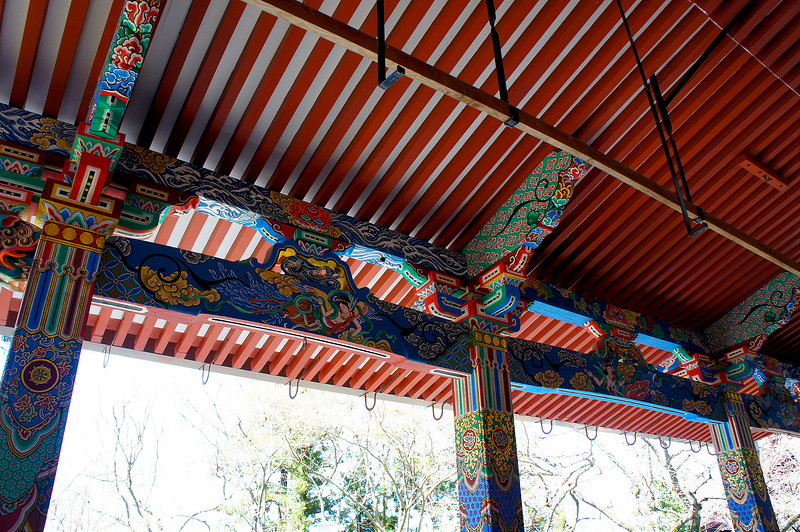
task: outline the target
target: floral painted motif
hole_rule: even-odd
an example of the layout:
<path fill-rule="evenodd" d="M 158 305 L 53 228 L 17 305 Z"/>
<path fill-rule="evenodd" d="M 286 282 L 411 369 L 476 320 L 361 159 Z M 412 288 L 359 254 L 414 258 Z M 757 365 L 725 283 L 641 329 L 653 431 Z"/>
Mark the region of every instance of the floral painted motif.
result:
<path fill-rule="evenodd" d="M 528 178 L 469 243 L 463 251 L 469 264 L 467 275 L 474 276 L 496 263 L 522 245 L 537 247 L 559 222 L 575 186 L 588 170 L 589 166 L 585 161 L 575 158 L 563 151 L 554 151 L 545 158 Z"/>
<path fill-rule="evenodd" d="M 594 391 L 594 386 L 590 379 L 589 375 L 585 373 L 576 373 L 569 381 L 572 387 L 577 390 L 584 391 Z"/>
<path fill-rule="evenodd" d="M 769 334 L 789 321 L 796 306 L 800 301 L 800 277 L 784 271 L 707 328 L 705 333 L 709 340 L 712 350 L 718 351 L 758 336 L 762 334 Z"/>
<path fill-rule="evenodd" d="M 546 370 L 546 371 L 536 374 L 534 378 L 535 380 L 540 386 L 548 388 L 556 388 L 560 387 L 564 380 L 559 374 L 552 370 Z"/>

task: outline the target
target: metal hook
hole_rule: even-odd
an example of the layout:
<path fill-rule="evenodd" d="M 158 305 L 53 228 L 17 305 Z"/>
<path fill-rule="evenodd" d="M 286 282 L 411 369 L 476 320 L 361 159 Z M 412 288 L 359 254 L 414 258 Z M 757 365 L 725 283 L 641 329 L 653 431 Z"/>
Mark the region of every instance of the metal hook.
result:
<path fill-rule="evenodd" d="M 627 445 L 631 446 L 635 444 L 637 440 L 637 434 L 638 433 L 634 432 L 634 438 L 633 442 L 630 442 L 628 441 L 627 432 L 623 432 L 624 437 Z"/>
<path fill-rule="evenodd" d="M 300 380 L 298 377 L 297 382 L 294 394 L 292 392 L 292 383 L 293 379 L 288 380 L 289 388 L 289 395 L 290 399 L 292 399 L 296 398 L 296 397 L 299 392 L 299 388 Z"/>
<path fill-rule="evenodd" d="M 107 367 L 110 357 L 111 351 L 111 347 L 109 346 L 105 346 L 103 350 L 104 355 L 102 367 L 105 369 Z"/>
<path fill-rule="evenodd" d="M 552 419 L 549 419 L 550 427 L 548 431 L 545 431 L 543 427 L 543 421 L 541 417 L 539 420 L 540 426 L 542 433 L 546 435 L 551 433 L 553 429 L 553 424 Z"/>
<path fill-rule="evenodd" d="M 593 427 L 595 428 L 595 434 L 594 438 L 588 436 L 588 425 L 585 425 L 584 429 L 585 431 L 586 436 L 590 441 L 594 441 L 597 438 L 598 434 L 598 428 L 597 426 Z"/>
<path fill-rule="evenodd" d="M 708 454 L 712 456 L 716 456 L 718 453 L 715 451 L 713 454 L 710 450 L 710 445 L 707 441 L 706 443 L 706 447 Z"/>
<path fill-rule="evenodd" d="M 659 437 L 659 441 L 660 445 L 663 449 L 668 449 L 671 445 L 671 436 L 668 437 L 668 443 L 665 445 L 663 442 L 663 440 L 660 435 Z"/>
<path fill-rule="evenodd" d="M 691 440 L 690 439 L 689 444 L 690 450 L 694 453 L 699 453 L 702 449 L 702 442 L 698 442 L 699 444 L 699 446 L 697 450 L 694 450 L 693 445 L 693 441 Z"/>
<path fill-rule="evenodd" d="M 434 402 L 435 403 L 431 404 L 433 418 L 437 421 L 442 419 L 444 410 L 444 403 L 441 404 L 440 416 L 439 414 L 438 418 L 435 414 L 435 407 L 436 403 Z"/>
<path fill-rule="evenodd" d="M 207 363 L 204 363 L 201 367 L 201 380 L 203 385 L 206 385 L 209 379 L 211 370 L 211 365 Z"/>
<path fill-rule="evenodd" d="M 366 392 L 364 395 L 365 408 L 369 411 L 371 411 L 375 408 L 377 401 L 377 391 L 373 393 L 374 400 L 373 398 L 373 403 L 372 407 L 368 406 L 368 401 L 367 399 L 369 392 Z"/>

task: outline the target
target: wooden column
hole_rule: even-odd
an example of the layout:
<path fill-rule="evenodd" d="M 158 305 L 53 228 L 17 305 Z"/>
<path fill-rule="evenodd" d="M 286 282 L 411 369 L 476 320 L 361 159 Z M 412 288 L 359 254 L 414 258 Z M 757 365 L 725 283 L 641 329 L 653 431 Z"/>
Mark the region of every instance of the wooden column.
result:
<path fill-rule="evenodd" d="M 30 272 L 0 388 L 0 531 L 43 531 L 54 482 L 55 474 L 82 343 L 81 335 L 88 315 L 94 279 L 106 238 L 112 234 L 117 222 L 122 202 L 113 198 L 102 197 L 101 206 L 92 206 L 69 198 L 70 184 L 49 180 L 42 195 L 38 217 L 42 230 Z"/>
<path fill-rule="evenodd" d="M 737 532 L 777 532 L 778 528 L 754 442 L 751 435 L 741 394 L 725 391 L 724 398 L 729 421 L 711 426 L 711 438 L 717 450 L 717 458 L 734 527 Z"/>
<path fill-rule="evenodd" d="M 505 339 L 497 335 L 478 331 L 471 331 L 469 341 L 473 372 L 469 377 L 454 381 L 455 430 L 458 474 L 457 483 L 462 531 L 523 531 L 523 516 L 510 383 Z"/>

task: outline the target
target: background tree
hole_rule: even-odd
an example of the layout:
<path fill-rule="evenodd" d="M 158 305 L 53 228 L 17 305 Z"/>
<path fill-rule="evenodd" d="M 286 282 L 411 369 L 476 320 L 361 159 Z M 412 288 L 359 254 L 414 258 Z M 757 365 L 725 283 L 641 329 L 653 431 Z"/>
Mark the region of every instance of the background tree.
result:
<path fill-rule="evenodd" d="M 450 411 L 437 423 L 424 407 L 380 402 L 373 412 L 365 412 L 363 398 L 304 389 L 292 402 L 285 386 L 215 374 L 207 386 L 201 385 L 198 371 L 114 357 L 106 370 L 101 367 L 102 355 L 82 357 L 47 531 L 95 530 L 99 531 L 164 530 L 188 532 L 314 530 L 322 524 L 340 525 L 340 530 L 456 531 L 458 526 L 455 481 L 454 430 Z M 695 455 L 675 441 L 665 454 L 655 439 L 625 446 L 621 435 L 601 431 L 595 443 L 588 441 L 583 430 L 555 426 L 550 435 L 542 435 L 538 422 L 519 418 L 516 423 L 527 531 L 689 530 L 695 526 L 693 497 L 702 502 L 700 525 L 707 523 L 718 507 L 722 518 L 729 518 L 722 493 L 716 459 L 704 451 Z M 797 524 L 797 462 L 799 438 L 778 437 L 787 445 L 776 451 L 762 439 L 762 463 L 782 530 Z M 81 422 L 93 408 L 102 421 Z M 143 366 L 146 379 L 136 381 L 134 366 Z"/>
<path fill-rule="evenodd" d="M 773 435 L 758 442 L 762 468 L 765 474 L 765 479 L 770 493 L 780 530 L 786 532 L 800 530 L 800 438 L 781 435 Z"/>

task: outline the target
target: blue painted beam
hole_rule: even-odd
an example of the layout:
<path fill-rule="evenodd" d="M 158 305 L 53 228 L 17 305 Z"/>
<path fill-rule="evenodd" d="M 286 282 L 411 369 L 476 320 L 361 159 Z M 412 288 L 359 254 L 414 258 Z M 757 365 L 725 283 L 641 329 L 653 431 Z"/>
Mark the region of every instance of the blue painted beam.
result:
<path fill-rule="evenodd" d="M 703 353 L 708 353 L 707 341 L 702 333 L 674 326 L 668 323 L 645 316 L 578 293 L 563 289 L 537 279 L 529 278 L 522 284 L 522 299 L 528 302 L 528 310 L 557 320 L 581 326 L 591 320 L 612 323 L 616 320 L 624 320 L 637 334 L 636 343 L 669 351 L 681 347 Z"/>
<path fill-rule="evenodd" d="M 272 254 L 264 264 L 253 261 L 231 262 L 137 240 L 110 238 L 95 285 L 95 295 L 157 310 L 186 313 L 208 319 L 251 324 L 303 337 L 312 335 L 326 338 L 334 344 L 384 358 L 394 365 L 434 366 L 430 370 L 458 376 L 471 373 L 467 326 L 379 300 L 366 289 L 357 288 L 345 263 L 331 253 L 314 258 L 287 244 L 274 246 Z M 536 393 L 560 393 L 620 403 L 677 415 L 696 421 L 723 422 L 722 388 L 661 373 L 627 362 L 609 362 L 597 357 L 521 339 L 503 338 L 510 357 L 510 373 L 513 387 Z M 780 402 L 772 397 L 746 397 L 751 426 L 800 433 L 800 413 L 797 403 Z"/>

